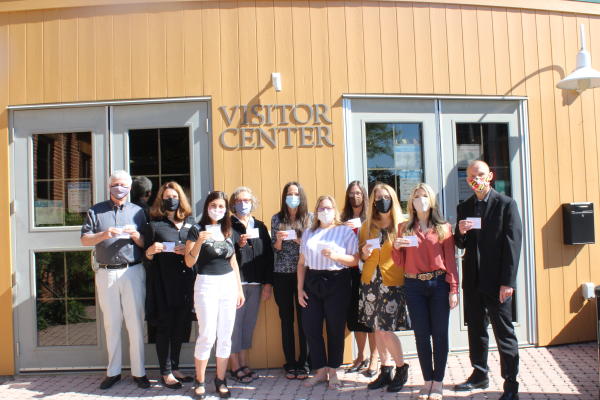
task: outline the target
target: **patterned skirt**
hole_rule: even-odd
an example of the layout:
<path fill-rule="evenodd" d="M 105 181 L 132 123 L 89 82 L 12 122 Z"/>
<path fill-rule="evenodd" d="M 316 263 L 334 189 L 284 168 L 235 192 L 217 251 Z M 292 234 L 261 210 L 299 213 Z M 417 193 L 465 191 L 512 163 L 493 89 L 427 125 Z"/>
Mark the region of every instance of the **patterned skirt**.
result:
<path fill-rule="evenodd" d="M 361 283 L 359 305 L 359 321 L 374 330 L 389 331 L 411 330 L 410 319 L 407 310 L 405 294 L 402 286 L 387 286 L 383 284 L 382 276 L 378 266 L 374 278 L 369 284 Z"/>

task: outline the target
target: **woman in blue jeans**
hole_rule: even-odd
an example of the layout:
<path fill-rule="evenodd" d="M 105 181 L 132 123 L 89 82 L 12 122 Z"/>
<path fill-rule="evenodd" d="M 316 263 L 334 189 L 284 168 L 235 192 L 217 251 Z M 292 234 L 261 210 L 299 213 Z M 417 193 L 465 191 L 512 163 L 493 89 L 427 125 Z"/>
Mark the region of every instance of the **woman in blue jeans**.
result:
<path fill-rule="evenodd" d="M 414 329 L 418 355 L 425 384 L 418 394 L 418 400 L 441 400 L 443 395 L 443 381 L 449 348 L 448 337 L 449 311 L 458 304 L 458 277 L 455 259 L 455 248 L 451 225 L 442 219 L 437 205 L 435 194 L 430 186 L 421 182 L 413 190 L 408 202 L 408 220 L 398 226 L 398 237 L 394 242 L 392 256 L 396 265 L 404 267 L 405 274 L 404 289 L 410 316 Z"/>

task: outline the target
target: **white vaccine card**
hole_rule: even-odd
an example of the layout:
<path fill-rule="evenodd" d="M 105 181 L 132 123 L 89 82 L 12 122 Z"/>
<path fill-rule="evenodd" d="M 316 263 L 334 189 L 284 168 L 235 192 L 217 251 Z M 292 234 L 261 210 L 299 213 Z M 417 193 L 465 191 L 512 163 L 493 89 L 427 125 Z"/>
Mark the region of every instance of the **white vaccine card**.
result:
<path fill-rule="evenodd" d="M 470 217 L 466 220 L 472 222 L 472 229 L 481 229 L 481 218 L 477 217 Z"/>
<path fill-rule="evenodd" d="M 380 239 L 378 238 L 373 238 L 375 239 L 370 239 L 366 240 L 366 244 L 371 246 L 371 249 L 379 249 L 381 248 L 380 243 Z"/>
<path fill-rule="evenodd" d="M 361 219 L 359 218 L 356 218 L 346 221 L 352 223 L 353 228 L 360 228 L 362 224 Z"/>
<path fill-rule="evenodd" d="M 282 232 L 288 233 L 287 234 L 287 238 L 286 236 L 285 240 L 292 240 L 297 239 L 297 235 L 295 230 L 286 230 Z"/>
<path fill-rule="evenodd" d="M 251 228 L 246 230 L 247 239 L 255 239 L 259 238 L 259 229 L 257 228 Z"/>
<path fill-rule="evenodd" d="M 320 242 L 318 243 L 317 244 L 317 251 L 320 255 L 321 254 L 323 250 L 330 249 L 330 247 L 329 243 Z"/>
<path fill-rule="evenodd" d="M 175 242 L 162 242 L 163 248 L 163 252 L 174 252 L 175 244 L 176 246 Z"/>
<path fill-rule="evenodd" d="M 114 236 L 114 238 L 119 239 L 130 239 L 130 234 L 123 231 L 128 226 L 122 227 L 124 226 L 117 226 L 115 227 L 118 231 L 118 232 L 117 236 Z"/>
<path fill-rule="evenodd" d="M 212 235 L 212 239 L 216 241 L 223 241 L 224 237 L 221 230 L 221 225 L 219 224 L 215 224 L 211 225 L 206 225 L 206 231 L 211 233 Z"/>
<path fill-rule="evenodd" d="M 410 244 L 407 246 L 405 247 L 418 247 L 418 243 L 417 236 L 411 235 L 413 236 L 405 236 L 402 238 L 410 241 Z"/>

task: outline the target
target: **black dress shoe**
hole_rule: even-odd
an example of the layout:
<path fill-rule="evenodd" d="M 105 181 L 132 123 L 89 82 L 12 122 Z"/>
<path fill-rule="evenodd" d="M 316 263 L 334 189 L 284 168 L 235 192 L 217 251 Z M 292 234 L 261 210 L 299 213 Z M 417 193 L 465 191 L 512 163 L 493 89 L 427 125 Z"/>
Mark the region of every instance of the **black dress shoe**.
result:
<path fill-rule="evenodd" d="M 104 389 L 102 390 L 108 389 L 111 387 L 121 379 L 121 375 L 119 373 L 118 375 L 112 376 L 111 377 L 107 376 L 101 383 L 100 385 L 100 389 Z"/>
<path fill-rule="evenodd" d="M 518 400 L 519 398 L 518 393 L 510 392 L 504 392 L 500 398 L 498 399 L 501 400 Z"/>
<path fill-rule="evenodd" d="M 141 377 L 133 377 L 134 382 L 137 384 L 138 388 L 145 389 L 149 388 L 150 387 L 150 383 L 146 375 L 145 375 Z"/>
<path fill-rule="evenodd" d="M 403 387 L 406 383 L 408 379 L 408 371 L 409 365 L 405 363 L 403 366 L 395 368 L 395 374 L 392 380 L 388 386 L 387 389 L 388 392 L 399 392 Z"/>
<path fill-rule="evenodd" d="M 379 376 L 373 381 L 368 384 L 367 387 L 370 390 L 379 389 L 389 385 L 392 381 L 391 373 L 393 368 L 392 366 L 382 366 L 380 370 Z"/>
<path fill-rule="evenodd" d="M 182 383 L 178 380 L 174 383 L 167 383 L 163 376 L 161 376 L 160 380 L 162 385 L 170 389 L 179 389 L 182 387 Z"/>
<path fill-rule="evenodd" d="M 464 383 L 458 384 L 454 386 L 454 391 L 469 391 L 475 389 L 484 389 L 488 388 L 489 384 L 489 380 L 487 376 L 488 375 L 476 377 L 472 375 Z"/>

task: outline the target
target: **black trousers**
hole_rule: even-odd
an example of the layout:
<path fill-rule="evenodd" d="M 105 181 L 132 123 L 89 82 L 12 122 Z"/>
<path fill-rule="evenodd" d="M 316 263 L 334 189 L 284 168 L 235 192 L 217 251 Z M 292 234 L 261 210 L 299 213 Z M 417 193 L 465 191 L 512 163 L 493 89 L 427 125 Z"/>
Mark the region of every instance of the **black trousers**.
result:
<path fill-rule="evenodd" d="M 308 296 L 307 307 L 302 310 L 302 316 L 304 324 L 304 328 L 311 354 L 312 369 L 318 369 L 323 367 L 338 368 L 342 363 L 343 359 L 345 327 L 347 312 L 351 296 L 351 277 L 350 272 L 347 268 L 340 271 L 315 271 L 308 268 L 305 278 L 304 289 Z M 323 337 L 323 324 L 324 320 L 327 328 L 327 352 L 325 348 L 325 341 Z"/>
<path fill-rule="evenodd" d="M 488 351 L 489 339 L 487 329 L 490 322 L 491 322 L 499 353 L 501 365 L 501 373 L 504 380 L 504 391 L 517 393 L 519 385 L 517 381 L 518 368 L 519 364 L 518 343 L 512 322 L 512 307 L 513 297 L 500 304 L 498 297 L 493 297 L 477 291 L 468 291 L 464 290 L 465 317 L 468 327 L 469 351 L 471 363 L 475 370 L 483 375 L 488 373 Z"/>
<path fill-rule="evenodd" d="M 278 307 L 281 324 L 282 345 L 286 362 L 284 369 L 308 368 L 308 347 L 303 328 L 303 323 L 301 315 L 301 308 L 298 302 L 297 293 L 297 277 L 296 273 L 273 273 L 273 283 L 274 297 Z M 298 325 L 299 349 L 299 357 L 296 361 L 296 344 L 294 330 L 294 309 L 296 310 Z"/>
<path fill-rule="evenodd" d="M 156 347 L 160 370 L 161 375 L 168 375 L 173 370 L 179 370 L 179 360 L 182 343 L 188 339 L 185 335 L 189 330 L 187 329 L 191 319 L 191 313 L 188 306 L 179 308 L 171 308 L 158 319 L 156 329 Z"/>

